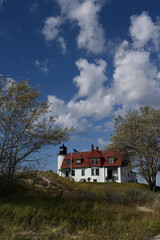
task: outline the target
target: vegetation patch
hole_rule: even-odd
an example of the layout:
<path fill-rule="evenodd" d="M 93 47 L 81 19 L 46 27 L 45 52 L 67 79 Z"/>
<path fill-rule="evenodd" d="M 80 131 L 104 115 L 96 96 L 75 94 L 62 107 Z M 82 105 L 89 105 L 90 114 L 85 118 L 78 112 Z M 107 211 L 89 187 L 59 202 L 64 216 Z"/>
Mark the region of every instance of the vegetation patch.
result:
<path fill-rule="evenodd" d="M 24 181 L 16 182 L 15 187 L 10 195 L 6 197 L 1 197 L 0 202 L 0 239 L 3 240 L 32 240 L 37 239 L 41 240 L 60 239 L 71 239 L 116 240 L 145 240 L 150 239 L 154 236 L 159 233 L 160 225 L 160 209 L 155 207 L 155 202 L 158 207 L 159 193 L 153 193 L 148 197 L 149 191 L 145 188 L 148 186 L 141 184 L 132 184 L 100 183 L 78 183 L 62 178 L 51 172 L 34 172 L 25 175 Z M 150 209 L 152 211 L 143 211 L 139 207 Z"/>

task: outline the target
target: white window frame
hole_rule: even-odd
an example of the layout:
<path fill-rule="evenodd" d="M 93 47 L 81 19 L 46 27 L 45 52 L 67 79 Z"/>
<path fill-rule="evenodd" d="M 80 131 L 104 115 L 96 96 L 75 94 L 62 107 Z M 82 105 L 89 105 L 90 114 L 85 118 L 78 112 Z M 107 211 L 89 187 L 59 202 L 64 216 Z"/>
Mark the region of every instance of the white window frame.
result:
<path fill-rule="evenodd" d="M 99 176 L 100 175 L 100 171 L 99 168 L 91 168 L 91 176 Z M 96 174 L 96 172 L 98 169 L 98 174 Z"/>

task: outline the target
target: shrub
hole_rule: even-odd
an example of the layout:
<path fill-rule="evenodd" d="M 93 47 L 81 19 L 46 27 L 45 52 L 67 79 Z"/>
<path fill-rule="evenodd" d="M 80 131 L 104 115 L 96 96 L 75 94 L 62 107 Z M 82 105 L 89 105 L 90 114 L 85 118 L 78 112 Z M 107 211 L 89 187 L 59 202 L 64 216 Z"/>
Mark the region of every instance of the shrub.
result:
<path fill-rule="evenodd" d="M 124 199 L 123 195 L 113 190 L 106 189 L 106 200 L 114 203 L 120 202 L 121 204 L 124 200 Z"/>
<path fill-rule="evenodd" d="M 78 189 L 77 191 L 78 199 L 87 200 L 96 200 L 97 198 L 97 196 L 94 192 L 83 190 L 79 188 Z"/>
<path fill-rule="evenodd" d="M 153 193 L 150 191 L 146 189 L 142 190 L 141 188 L 141 190 L 137 188 L 130 188 L 132 189 L 128 189 L 125 194 L 125 197 L 127 201 L 135 201 L 133 202 L 142 201 L 146 201 L 153 200 L 154 198 L 154 193 Z"/>

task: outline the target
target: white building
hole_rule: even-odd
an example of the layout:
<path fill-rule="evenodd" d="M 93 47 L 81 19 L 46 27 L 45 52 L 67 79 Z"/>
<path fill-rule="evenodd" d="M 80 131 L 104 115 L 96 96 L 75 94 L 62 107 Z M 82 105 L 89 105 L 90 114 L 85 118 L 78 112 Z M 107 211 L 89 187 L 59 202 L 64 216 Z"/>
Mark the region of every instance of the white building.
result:
<path fill-rule="evenodd" d="M 58 164 L 57 175 L 64 177 L 71 177 L 76 181 L 80 181 L 103 182 L 113 182 L 115 181 L 120 183 L 127 182 L 136 182 L 136 174 L 130 170 L 127 166 L 128 164 L 128 160 L 124 159 L 123 160 L 121 156 L 117 157 L 115 153 L 108 151 L 100 151 L 97 146 L 95 150 L 93 145 L 91 145 L 91 151 L 85 152 L 76 152 L 67 154 L 67 149 L 63 144 L 60 149 L 58 156 Z"/>

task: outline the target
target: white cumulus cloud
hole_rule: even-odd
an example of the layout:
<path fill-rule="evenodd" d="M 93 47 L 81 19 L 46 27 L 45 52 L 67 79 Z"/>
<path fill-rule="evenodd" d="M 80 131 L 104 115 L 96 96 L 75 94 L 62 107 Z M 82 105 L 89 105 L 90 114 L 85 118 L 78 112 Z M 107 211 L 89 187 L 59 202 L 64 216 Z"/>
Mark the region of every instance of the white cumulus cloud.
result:
<path fill-rule="evenodd" d="M 62 23 L 62 21 L 60 17 L 59 16 L 57 17 L 50 16 L 52 17 L 48 17 L 45 21 L 44 26 L 42 30 L 42 34 L 44 35 L 46 40 L 49 41 L 51 41 L 55 39 L 59 34 L 59 29 Z"/>
<path fill-rule="evenodd" d="M 99 94 L 103 94 L 101 92 L 103 89 L 103 85 L 105 81 L 106 83 L 107 78 L 105 74 L 106 67 L 107 65 L 105 61 L 101 59 L 96 61 L 95 63 L 89 63 L 87 60 L 83 59 L 78 59 L 80 60 L 76 61 L 76 65 L 78 68 L 80 72 L 80 75 L 74 78 L 73 81 L 75 84 L 79 89 L 78 94 L 77 92 L 76 97 L 84 97 L 88 96 L 92 97 Z"/>
<path fill-rule="evenodd" d="M 160 100 L 160 83 L 158 79 L 158 73 L 157 66 L 152 62 L 150 57 L 150 53 L 146 51 L 138 51 L 130 48 L 126 40 L 121 46 L 115 56 L 115 69 L 113 77 L 114 79 L 114 86 L 113 90 L 118 102 L 121 102 L 121 104 L 126 104 L 130 105 L 139 103 L 140 104 L 158 104 Z"/>
<path fill-rule="evenodd" d="M 103 28 L 99 22 L 98 15 L 101 10 L 102 6 L 102 0 L 83 0 L 85 1 L 77 0 L 57 0 L 61 10 L 61 15 L 56 17 L 52 16 L 49 17 L 45 20 L 43 30 L 42 28 L 42 33 L 47 41 L 51 41 L 55 40 L 58 35 L 59 39 L 59 42 L 63 50 L 66 51 L 66 44 L 64 40 L 60 34 L 60 30 L 64 23 L 65 23 L 69 20 L 70 24 L 74 23 L 73 24 L 79 28 L 79 33 L 76 38 L 78 47 L 87 50 L 87 51 L 95 54 L 102 53 L 105 49 L 105 36 Z"/>
<path fill-rule="evenodd" d="M 79 0 L 72 1 L 68 0 L 65 0 L 65 4 L 64 5 L 64 1 L 58 0 L 64 14 L 69 17 L 69 19 L 76 22 L 79 27 L 79 34 L 77 38 L 77 43 L 79 48 L 83 48 L 90 52 L 97 54 L 97 53 L 101 53 L 104 51 L 105 47 L 105 42 L 104 31 L 98 20 L 98 14 L 100 11 L 102 6 L 100 1 L 90 0 L 83 1 L 83 2 Z M 70 3 L 70 7 L 66 6 L 66 2 L 68 2 L 68 6 Z"/>
<path fill-rule="evenodd" d="M 62 49 L 63 54 L 65 54 L 67 50 L 66 44 L 64 38 L 60 36 L 58 39 L 60 45 Z"/>
<path fill-rule="evenodd" d="M 61 31 L 61 27 L 63 23 L 64 22 L 62 17 L 58 16 L 56 17 L 52 16 L 45 19 L 44 25 L 42 30 L 42 34 L 43 34 L 47 42 L 52 42 L 50 41 L 56 40 L 58 41 L 60 46 L 62 49 L 63 54 L 65 54 L 67 50 L 66 44 L 64 39 L 61 35 L 60 33 Z"/>
<path fill-rule="evenodd" d="M 143 12 L 141 15 L 137 16 L 138 15 L 133 15 L 131 18 L 131 25 L 129 30 L 130 30 L 131 37 L 132 37 L 134 42 L 134 46 L 138 48 L 144 47 L 147 43 L 152 42 L 155 48 L 155 50 L 157 50 L 159 49 L 160 39 L 160 22 L 158 21 L 157 21 L 154 23 L 151 18 L 148 14 L 147 12 Z M 152 49 L 153 51 L 153 47 L 152 45 Z"/>
<path fill-rule="evenodd" d="M 82 132 L 87 129 L 91 129 L 92 125 L 90 122 L 89 118 L 96 119 L 101 119 L 104 117 L 109 115 L 112 111 L 112 105 L 113 97 L 106 91 L 108 91 L 104 86 L 104 84 L 107 80 L 106 75 L 105 77 L 106 62 L 100 59 L 95 61 L 94 63 L 90 63 L 84 59 L 80 59 L 75 63 L 79 69 L 80 73 L 73 81 L 77 84 L 77 93 L 70 101 L 66 102 L 60 99 L 56 98 L 56 96 L 48 96 L 48 100 L 52 103 L 51 109 L 51 113 L 55 114 L 56 122 L 62 126 L 67 127 L 74 126 L 78 132 Z M 83 83 L 86 87 L 86 91 L 83 87 Z M 85 91 L 83 94 L 83 90 Z"/>
<path fill-rule="evenodd" d="M 58 124 L 64 127 L 69 127 L 74 126 L 78 132 L 103 130 L 102 129 L 103 128 L 109 131 L 113 129 L 113 122 L 111 117 L 117 114 L 124 114 L 127 110 L 138 107 L 141 105 L 147 105 L 160 106 L 160 71 L 158 63 L 158 55 L 155 51 L 155 47 L 159 39 L 159 34 L 154 34 L 154 40 L 146 36 L 147 37 L 140 38 L 144 40 L 137 40 L 139 35 L 134 31 L 132 32 L 130 42 L 125 40 L 116 48 L 114 58 L 114 65 L 113 63 L 114 70 L 111 79 L 108 80 L 108 78 L 106 74 L 107 64 L 103 59 L 97 59 L 92 62 L 90 62 L 83 58 L 78 59 L 75 63 L 80 73 L 73 80 L 73 82 L 77 88 L 77 92 L 71 98 L 67 103 L 61 99 L 56 98 L 56 96 L 49 96 L 48 98 L 53 104 L 51 107 L 51 111 L 55 116 Z M 149 18 L 151 26 L 157 26 L 147 14 L 148 13 L 142 13 L 141 15 L 132 17 L 130 30 L 130 32 L 134 24 L 132 23 L 137 19 Z M 72 3 L 75 8 L 79 1 L 71 1 L 70 5 L 66 3 L 68 1 L 58 0 L 64 3 L 62 11 L 71 11 L 67 9 L 72 9 Z M 103 122 L 104 126 L 100 129 L 100 124 L 99 120 L 105 119 L 106 117 L 105 123 Z M 104 140 L 99 137 L 99 144 L 102 145 Z M 154 51 L 154 62 L 151 58 Z M 157 54 L 157 59 L 156 61 L 155 54 Z M 108 85 L 109 80 L 112 84 Z"/>
<path fill-rule="evenodd" d="M 106 141 L 101 138 L 98 138 L 98 145 L 103 149 L 104 149 L 111 143 L 108 141 Z"/>

